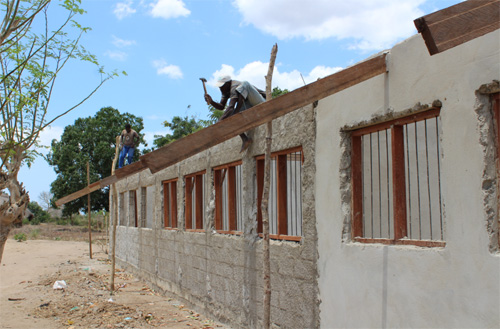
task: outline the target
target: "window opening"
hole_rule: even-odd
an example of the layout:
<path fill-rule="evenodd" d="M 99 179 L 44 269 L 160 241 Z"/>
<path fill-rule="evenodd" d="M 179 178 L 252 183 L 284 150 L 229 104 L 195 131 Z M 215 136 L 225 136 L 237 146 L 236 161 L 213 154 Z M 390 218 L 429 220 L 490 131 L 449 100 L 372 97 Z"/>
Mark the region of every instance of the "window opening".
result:
<path fill-rule="evenodd" d="M 204 225 L 205 193 L 205 171 L 188 175 L 185 176 L 185 210 L 186 230 L 203 230 Z"/>
<path fill-rule="evenodd" d="M 273 153 L 271 157 L 270 198 L 269 205 L 270 237 L 276 239 L 294 240 L 299 241 L 302 235 L 302 174 L 303 156 L 302 147 L 292 149 Z M 262 233 L 262 219 L 261 206 L 263 190 L 264 176 L 264 156 L 257 157 L 257 194 L 258 212 L 257 217 L 258 225 L 257 229 L 258 233 Z"/>
<path fill-rule="evenodd" d="M 172 180 L 163 182 L 163 194 L 164 198 L 163 202 L 164 220 L 164 228 L 177 228 L 177 179 Z"/>
<path fill-rule="evenodd" d="M 242 229 L 242 195 L 241 191 L 242 187 L 242 170 L 241 161 L 224 165 L 214 168 L 215 207 L 215 228 L 218 233 L 241 233 Z"/>
<path fill-rule="evenodd" d="M 376 242 L 402 244 L 413 244 L 425 246 L 444 246 L 441 186 L 440 148 L 439 139 L 439 107 L 433 109 L 383 123 L 353 131 L 352 136 L 352 206 L 353 210 L 352 235 L 355 240 L 363 242 Z"/>

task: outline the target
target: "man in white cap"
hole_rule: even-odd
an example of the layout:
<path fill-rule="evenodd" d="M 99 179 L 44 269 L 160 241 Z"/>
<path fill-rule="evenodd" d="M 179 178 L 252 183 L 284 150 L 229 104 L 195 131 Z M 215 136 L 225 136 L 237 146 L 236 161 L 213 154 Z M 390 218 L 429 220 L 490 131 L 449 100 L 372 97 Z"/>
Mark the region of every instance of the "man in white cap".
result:
<path fill-rule="evenodd" d="M 217 87 L 219 87 L 221 91 L 222 97 L 219 103 L 213 101 L 210 95 L 206 94 L 205 99 L 208 104 L 219 110 L 225 110 L 223 114 L 220 120 L 222 120 L 230 116 L 243 111 L 265 101 L 265 93 L 246 81 L 242 81 L 232 80 L 230 76 L 223 76 L 218 79 L 216 83 Z M 250 145 L 252 141 L 244 132 L 240 136 L 242 140 L 242 146 L 240 152 L 245 151 Z M 225 108 L 228 100 L 229 100 L 229 104 L 226 109 Z"/>

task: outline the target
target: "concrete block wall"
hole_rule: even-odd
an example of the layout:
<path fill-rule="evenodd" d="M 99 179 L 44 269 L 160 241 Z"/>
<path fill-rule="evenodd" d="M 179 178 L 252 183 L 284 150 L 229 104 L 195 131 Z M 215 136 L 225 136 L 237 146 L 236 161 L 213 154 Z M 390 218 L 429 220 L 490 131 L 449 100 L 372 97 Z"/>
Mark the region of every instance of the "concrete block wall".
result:
<path fill-rule="evenodd" d="M 264 153 L 265 145 L 265 127 L 261 126 L 249 132 L 254 141 L 246 154 L 239 154 L 240 140 L 238 136 L 153 175 L 147 170 L 117 183 L 118 192 L 124 192 L 134 189 L 141 192 L 141 187 L 154 185 L 155 195 L 153 205 L 146 205 L 154 211 L 153 229 L 118 226 L 116 254 L 120 265 L 127 268 L 165 292 L 175 294 L 200 311 L 213 316 L 235 328 L 255 328 L 261 326 L 263 306 L 262 243 L 256 232 L 256 174 L 255 157 Z M 308 106 L 273 121 L 273 152 L 302 146 L 304 157 L 302 176 L 302 238 L 301 242 L 271 240 L 271 278 L 272 292 L 271 321 L 275 327 L 298 328 L 314 328 L 319 326 L 319 314 L 317 254 L 317 237 L 315 217 L 314 189 L 315 179 L 315 108 Z M 212 167 L 242 160 L 243 192 L 243 226 L 241 235 L 219 234 L 214 231 L 213 180 Z M 184 217 L 184 175 L 206 170 L 205 181 L 205 232 L 186 231 Z M 163 181 L 177 178 L 177 200 L 178 230 L 163 229 Z M 142 199 L 138 192 L 138 210 Z"/>

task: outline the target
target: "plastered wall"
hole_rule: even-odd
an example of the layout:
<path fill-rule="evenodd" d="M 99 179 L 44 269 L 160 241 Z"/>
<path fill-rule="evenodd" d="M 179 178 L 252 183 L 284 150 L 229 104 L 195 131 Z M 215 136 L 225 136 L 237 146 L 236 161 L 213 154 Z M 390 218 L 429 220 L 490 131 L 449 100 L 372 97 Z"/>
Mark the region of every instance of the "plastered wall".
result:
<path fill-rule="evenodd" d="M 141 187 L 154 185 L 153 204 L 147 203 L 147 211 L 154 211 L 152 228 L 142 228 L 119 226 L 117 232 L 117 257 L 121 266 L 126 267 L 167 293 L 172 293 L 183 299 L 200 311 L 213 316 L 235 328 L 256 328 L 261 326 L 263 294 L 262 253 L 261 239 L 256 232 L 256 173 L 255 156 L 264 154 L 265 126 L 249 132 L 254 141 L 248 151 L 243 155 L 239 153 L 240 137 L 234 138 L 153 175 L 147 170 L 119 182 L 117 186 L 119 193 L 134 189 L 141 191 Z M 315 108 L 309 106 L 273 121 L 273 131 L 272 152 L 302 146 L 304 158 L 302 174 L 302 222 L 303 237 L 300 242 L 271 240 L 271 277 L 272 295 L 271 320 L 273 326 L 285 328 L 315 328 L 319 326 L 319 307 L 317 273 L 317 236 L 315 218 Z M 213 178 L 213 167 L 236 161 L 242 159 L 243 193 L 243 233 L 239 235 L 218 234 L 214 231 Z M 205 232 L 186 232 L 184 217 L 184 175 L 206 170 L 205 183 Z M 177 209 L 179 230 L 163 229 L 163 181 L 177 178 Z M 137 201 L 143 199 L 138 191 Z"/>
<path fill-rule="evenodd" d="M 494 176 L 494 152 L 489 144 L 493 141 L 492 134 L 487 132 L 491 124 L 488 97 L 475 92 L 483 85 L 500 79 L 500 31 L 491 33 L 437 55 L 430 56 L 419 34 L 390 49 L 387 60 L 388 72 L 320 101 L 317 110 L 316 163 L 316 210 L 319 260 L 320 322 L 322 328 L 399 327 L 428 328 L 496 328 L 500 326 L 500 256 L 494 239 L 495 199 L 491 195 L 497 191 L 491 183 Z M 441 181 L 444 210 L 444 239 L 447 246 L 440 248 L 357 243 L 350 240 L 351 211 L 350 204 L 350 138 L 342 129 L 347 126 L 353 126 L 413 109 L 418 104 L 431 104 L 436 100 L 441 101 Z"/>

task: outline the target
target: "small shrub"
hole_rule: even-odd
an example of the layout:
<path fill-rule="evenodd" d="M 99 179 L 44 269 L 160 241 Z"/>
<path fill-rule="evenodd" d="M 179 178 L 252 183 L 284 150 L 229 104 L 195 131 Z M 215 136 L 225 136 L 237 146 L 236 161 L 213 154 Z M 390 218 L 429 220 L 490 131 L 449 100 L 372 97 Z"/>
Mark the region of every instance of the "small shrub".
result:
<path fill-rule="evenodd" d="M 27 237 L 25 233 L 19 233 L 14 235 L 14 239 L 18 242 L 26 241 L 27 239 Z"/>
<path fill-rule="evenodd" d="M 37 229 L 32 230 L 30 233 L 30 239 L 37 239 L 40 234 L 40 229 L 37 228 Z"/>

